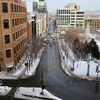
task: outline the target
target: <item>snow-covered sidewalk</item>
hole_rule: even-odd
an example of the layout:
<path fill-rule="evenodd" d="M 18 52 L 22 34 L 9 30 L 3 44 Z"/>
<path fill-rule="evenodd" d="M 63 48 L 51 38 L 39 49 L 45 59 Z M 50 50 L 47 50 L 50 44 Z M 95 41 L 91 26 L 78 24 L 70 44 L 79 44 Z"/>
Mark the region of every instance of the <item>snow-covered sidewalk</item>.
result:
<path fill-rule="evenodd" d="M 5 95 L 12 89 L 6 86 L 0 86 L 0 95 Z"/>
<path fill-rule="evenodd" d="M 36 69 L 40 61 L 40 59 L 38 57 L 37 59 L 33 61 L 31 66 L 29 66 L 31 67 L 27 69 L 25 73 L 25 75 L 30 76 L 34 74 L 35 74 Z"/>
<path fill-rule="evenodd" d="M 45 48 L 42 49 L 38 52 L 37 57 L 34 61 L 34 58 L 31 66 L 30 67 L 30 71 L 29 68 L 26 67 L 25 64 L 28 60 L 28 59 L 27 57 L 26 61 L 21 64 L 20 68 L 16 70 L 12 73 L 7 73 L 6 71 L 0 72 L 0 79 L 17 79 L 22 75 L 25 73 L 25 75 L 29 75 L 28 76 L 35 74 L 36 69 L 40 61 L 42 53 L 44 49 Z"/>
<path fill-rule="evenodd" d="M 30 68 L 27 69 L 25 73 L 25 75 L 30 76 L 35 74 L 37 68 L 41 58 L 42 53 L 44 49 L 45 48 L 41 49 L 37 55 L 37 58 L 35 59 L 33 59 L 33 61 L 30 67 Z"/>
<path fill-rule="evenodd" d="M 57 100 L 63 100 L 55 96 L 50 93 L 45 89 L 43 91 L 44 95 L 42 95 L 40 94 L 42 90 L 40 89 L 42 88 L 37 88 L 29 87 L 31 88 L 27 87 L 22 87 L 18 88 L 16 92 L 14 97 L 17 98 L 21 98 L 31 100 L 40 100 L 44 99 L 44 100 L 48 99 Z"/>
<path fill-rule="evenodd" d="M 84 61 L 79 60 L 81 61 L 76 61 L 75 62 L 74 57 L 73 58 L 72 56 L 73 60 L 70 60 L 68 56 L 68 59 L 65 54 L 65 53 L 61 47 L 61 45 L 59 45 L 60 52 L 61 54 L 60 53 L 61 57 L 62 59 L 63 57 L 63 62 L 61 59 L 61 63 L 63 63 L 62 66 L 62 67 L 68 75 L 70 75 L 78 77 L 83 79 L 94 80 L 98 78 L 99 76 L 100 78 L 100 65 L 99 65 L 93 61 L 88 61 L 90 62 Z M 69 54 L 70 56 L 70 52 L 71 52 L 69 49 Z M 71 69 L 74 69 L 72 72 Z M 98 73 L 97 71 L 98 68 Z M 73 61 L 74 59 L 74 63 Z"/>

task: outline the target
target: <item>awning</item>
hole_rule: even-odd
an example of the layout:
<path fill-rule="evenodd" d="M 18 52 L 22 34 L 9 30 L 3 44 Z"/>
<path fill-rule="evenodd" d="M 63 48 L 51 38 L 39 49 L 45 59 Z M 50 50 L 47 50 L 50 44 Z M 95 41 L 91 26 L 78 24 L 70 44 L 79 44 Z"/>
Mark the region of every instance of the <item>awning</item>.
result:
<path fill-rule="evenodd" d="M 8 65 L 5 67 L 9 68 L 13 67 L 13 65 Z"/>
<path fill-rule="evenodd" d="M 5 64 L 7 68 L 9 68 L 13 67 L 13 61 L 10 62 Z"/>

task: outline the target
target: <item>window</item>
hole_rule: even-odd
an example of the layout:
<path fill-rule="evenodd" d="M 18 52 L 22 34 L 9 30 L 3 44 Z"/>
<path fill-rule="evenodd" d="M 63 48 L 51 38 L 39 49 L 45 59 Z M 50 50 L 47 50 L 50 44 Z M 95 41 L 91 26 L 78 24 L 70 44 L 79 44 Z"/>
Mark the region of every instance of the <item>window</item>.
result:
<path fill-rule="evenodd" d="M 9 50 L 6 50 L 6 58 L 7 58 L 11 57 L 11 49 L 7 49 Z"/>
<path fill-rule="evenodd" d="M 13 9 L 13 4 L 11 4 L 12 13 L 13 11 L 14 7 Z"/>
<path fill-rule="evenodd" d="M 10 43 L 10 35 L 5 35 L 5 43 Z"/>
<path fill-rule="evenodd" d="M 9 20 L 8 19 L 4 19 L 3 21 L 4 27 L 5 29 L 9 28 Z"/>
<path fill-rule="evenodd" d="M 14 23 L 14 19 L 12 19 L 12 26 L 14 27 L 15 26 Z"/>
<path fill-rule="evenodd" d="M 15 34 L 13 32 L 13 41 L 15 41 Z"/>
<path fill-rule="evenodd" d="M 2 11 L 3 13 L 7 13 L 8 11 L 8 4 L 6 3 L 2 3 Z"/>
<path fill-rule="evenodd" d="M 14 47 L 14 54 L 16 54 L 16 47 Z"/>
<path fill-rule="evenodd" d="M 77 14 L 84 14 L 84 12 L 77 12 Z"/>

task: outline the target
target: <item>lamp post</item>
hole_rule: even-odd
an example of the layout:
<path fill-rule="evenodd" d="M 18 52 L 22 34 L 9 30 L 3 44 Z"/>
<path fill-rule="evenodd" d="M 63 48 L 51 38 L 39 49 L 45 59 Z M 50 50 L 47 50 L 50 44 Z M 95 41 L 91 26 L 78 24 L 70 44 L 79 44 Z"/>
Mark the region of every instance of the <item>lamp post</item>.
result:
<path fill-rule="evenodd" d="M 96 83 L 95 92 L 98 93 L 99 85 L 99 79 L 98 75 L 100 71 L 99 70 L 100 61 L 98 61 L 98 64 L 96 68 L 97 75 L 96 79 Z"/>
<path fill-rule="evenodd" d="M 42 92 L 39 94 L 44 95 L 44 92 L 43 91 L 45 87 L 44 83 L 43 74 L 43 70 L 41 68 L 41 80 L 40 80 L 42 88 Z"/>
<path fill-rule="evenodd" d="M 87 70 L 87 76 L 89 76 L 89 71 L 90 67 L 89 60 L 87 62 L 88 65 Z"/>

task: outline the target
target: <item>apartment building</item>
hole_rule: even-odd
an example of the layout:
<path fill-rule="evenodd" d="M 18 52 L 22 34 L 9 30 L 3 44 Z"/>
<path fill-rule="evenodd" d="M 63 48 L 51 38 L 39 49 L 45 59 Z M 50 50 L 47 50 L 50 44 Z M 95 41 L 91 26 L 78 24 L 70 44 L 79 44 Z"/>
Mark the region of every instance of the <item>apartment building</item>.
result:
<path fill-rule="evenodd" d="M 69 3 L 69 5 L 66 5 L 64 9 L 57 9 L 57 13 L 56 20 L 58 30 L 66 30 L 70 28 L 73 28 L 78 29 L 76 28 L 80 29 L 84 29 L 84 11 L 80 11 L 80 6 L 74 3 Z"/>
<path fill-rule="evenodd" d="M 19 65 L 22 57 L 23 57 L 24 54 L 27 48 L 27 15 L 26 2 L 19 0 L 0 0 L 0 8 L 1 6 L 0 13 L 0 71 L 4 71 L 11 72 L 15 69 L 17 69 L 17 65 Z"/>
<path fill-rule="evenodd" d="M 100 18 L 99 17 L 95 18 L 97 17 L 86 17 L 85 20 L 85 29 L 87 25 L 88 22 L 90 27 L 91 32 L 93 32 L 99 30 L 100 30 Z"/>

